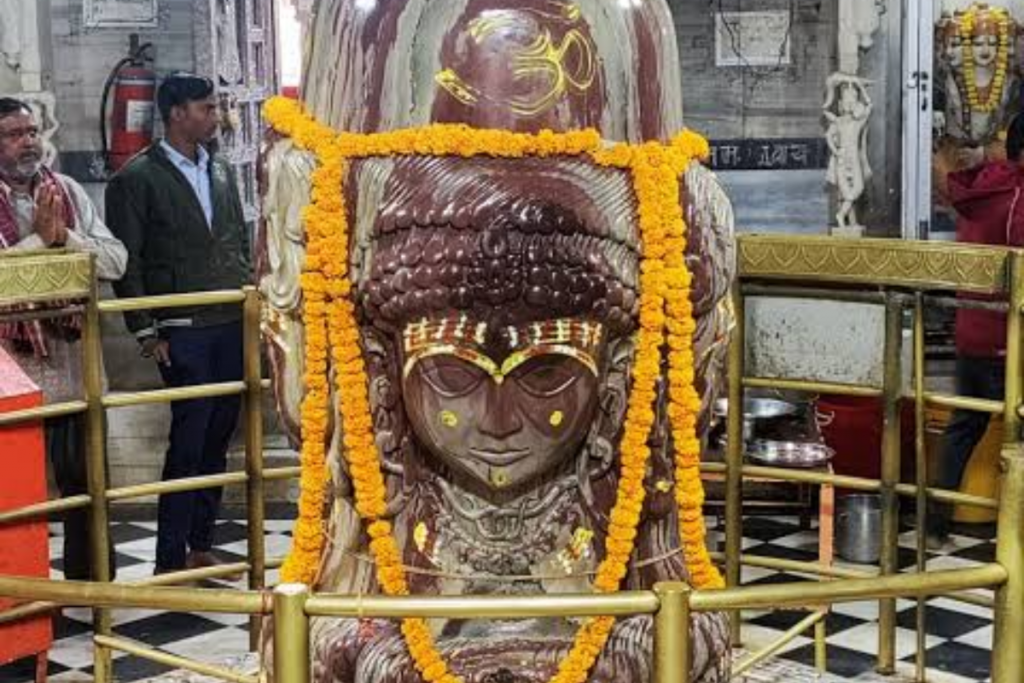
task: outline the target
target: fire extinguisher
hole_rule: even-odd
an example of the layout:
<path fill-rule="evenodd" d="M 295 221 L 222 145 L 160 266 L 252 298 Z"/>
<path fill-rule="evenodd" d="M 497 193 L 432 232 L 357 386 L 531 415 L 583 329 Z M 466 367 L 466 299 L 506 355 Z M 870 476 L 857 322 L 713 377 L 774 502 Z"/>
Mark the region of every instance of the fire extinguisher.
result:
<path fill-rule="evenodd" d="M 111 71 L 105 83 L 101 100 L 100 129 L 103 155 L 108 172 L 116 172 L 131 158 L 150 144 L 153 138 L 156 82 L 156 73 L 146 66 L 152 59 L 146 54 L 152 47 L 151 42 L 139 46 L 137 36 L 132 35 L 128 56 L 120 60 Z M 110 118 L 110 135 L 108 141 L 107 118 L 107 106 L 113 90 L 113 108 Z"/>

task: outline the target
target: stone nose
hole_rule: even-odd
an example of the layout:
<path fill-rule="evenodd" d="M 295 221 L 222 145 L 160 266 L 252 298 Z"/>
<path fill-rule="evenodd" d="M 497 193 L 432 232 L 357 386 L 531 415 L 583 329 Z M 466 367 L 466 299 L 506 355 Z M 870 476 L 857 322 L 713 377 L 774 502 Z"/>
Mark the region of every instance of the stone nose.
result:
<path fill-rule="evenodd" d="M 517 407 L 512 399 L 514 393 L 506 383 L 489 382 L 483 416 L 479 424 L 479 430 L 486 435 L 498 439 L 505 438 L 520 431 L 523 425 Z"/>

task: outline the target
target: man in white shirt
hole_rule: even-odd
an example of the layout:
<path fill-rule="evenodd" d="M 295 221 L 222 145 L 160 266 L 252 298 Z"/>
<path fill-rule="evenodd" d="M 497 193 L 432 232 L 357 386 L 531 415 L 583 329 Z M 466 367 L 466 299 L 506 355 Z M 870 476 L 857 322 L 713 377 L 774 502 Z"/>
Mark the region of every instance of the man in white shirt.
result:
<path fill-rule="evenodd" d="M 95 254 L 97 274 L 103 279 L 116 280 L 124 274 L 127 258 L 125 246 L 112 235 L 82 187 L 72 179 L 49 170 L 42 163 L 42 148 L 38 122 L 28 104 L 11 98 L 0 98 L 0 254 L 5 250 L 41 250 L 56 247 Z M 82 351 L 79 344 L 80 320 L 74 316 L 48 320 L 11 322 L 0 319 L 0 343 L 41 389 L 48 404 L 82 397 Z M 86 494 L 85 437 L 82 414 L 48 419 L 45 424 L 47 453 L 62 496 Z M 65 513 L 64 572 L 67 579 L 89 579 L 88 516 L 84 509 Z"/>
<path fill-rule="evenodd" d="M 138 154 L 111 180 L 106 191 L 107 220 L 113 232 L 125 243 L 129 256 L 126 274 L 114 287 L 120 297 L 134 297 L 238 289 L 251 281 L 249 230 L 231 165 L 206 147 L 218 129 L 219 113 L 212 81 L 192 74 L 171 74 L 158 89 L 157 103 L 165 125 L 165 138 Z M 242 312 L 238 304 L 131 312 L 125 315 L 127 327 L 136 335 L 142 355 L 154 359 L 168 388 L 237 381 L 242 378 Z M 224 473 L 232 435 L 238 422 L 240 399 L 239 395 L 173 402 L 172 421 L 163 473 L 164 481 Z M 211 566 L 219 562 L 212 552 L 221 497 L 220 488 L 161 495 L 159 500 L 156 573 Z"/>

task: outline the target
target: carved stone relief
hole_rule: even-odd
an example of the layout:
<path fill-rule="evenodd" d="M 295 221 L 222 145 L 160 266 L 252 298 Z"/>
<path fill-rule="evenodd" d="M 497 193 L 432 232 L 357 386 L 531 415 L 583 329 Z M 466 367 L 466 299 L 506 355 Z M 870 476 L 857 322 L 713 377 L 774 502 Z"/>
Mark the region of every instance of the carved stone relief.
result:
<path fill-rule="evenodd" d="M 860 77 L 860 54 L 874 46 L 874 34 L 879 30 L 884 9 L 884 0 L 839 0 L 838 38 L 839 69 L 827 79 L 826 88 L 827 93 L 823 111 L 830 157 L 826 179 L 833 189 L 836 208 L 835 225 L 830 229 L 831 235 L 856 237 L 863 236 L 864 230 L 857 217 L 856 205 L 864 194 L 871 174 L 867 150 L 868 123 L 873 107 L 868 91 L 869 82 Z"/>

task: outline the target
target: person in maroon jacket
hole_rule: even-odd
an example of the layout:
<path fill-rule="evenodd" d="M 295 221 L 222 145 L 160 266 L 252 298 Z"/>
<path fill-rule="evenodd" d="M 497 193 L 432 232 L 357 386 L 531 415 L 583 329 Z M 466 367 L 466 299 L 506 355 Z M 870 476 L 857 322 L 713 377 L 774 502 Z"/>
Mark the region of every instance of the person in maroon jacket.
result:
<path fill-rule="evenodd" d="M 957 214 L 957 241 L 1004 246 L 1024 246 L 1024 115 L 1017 115 L 1008 127 L 1006 143 L 1007 160 L 986 162 L 968 170 L 952 173 L 948 176 L 950 197 Z M 995 400 L 1003 400 L 1007 326 L 1005 313 L 988 310 L 960 308 L 956 314 L 956 390 L 959 395 Z M 990 414 L 958 409 L 954 413 L 944 435 L 942 455 L 936 484 L 942 488 L 956 490 L 975 447 L 985 434 L 990 418 Z M 950 508 L 944 505 L 933 505 L 929 515 L 928 543 L 931 548 L 941 547 L 948 539 Z"/>

